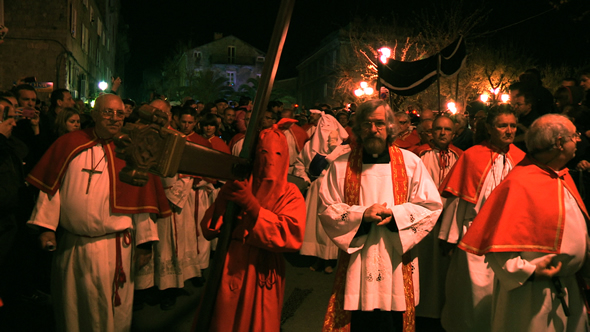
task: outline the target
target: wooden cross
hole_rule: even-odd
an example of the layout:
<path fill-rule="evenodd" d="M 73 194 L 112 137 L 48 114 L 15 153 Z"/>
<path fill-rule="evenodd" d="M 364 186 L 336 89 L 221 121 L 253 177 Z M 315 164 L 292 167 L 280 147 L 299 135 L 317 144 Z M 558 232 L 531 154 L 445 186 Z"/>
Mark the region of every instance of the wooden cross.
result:
<path fill-rule="evenodd" d="M 89 174 L 87 187 L 86 194 L 90 193 L 89 192 L 89 188 L 91 183 L 92 176 L 95 174 L 101 174 L 102 172 L 103 171 L 98 171 L 97 172 L 96 167 L 95 167 L 91 169 L 82 169 L 82 172 L 86 172 Z"/>

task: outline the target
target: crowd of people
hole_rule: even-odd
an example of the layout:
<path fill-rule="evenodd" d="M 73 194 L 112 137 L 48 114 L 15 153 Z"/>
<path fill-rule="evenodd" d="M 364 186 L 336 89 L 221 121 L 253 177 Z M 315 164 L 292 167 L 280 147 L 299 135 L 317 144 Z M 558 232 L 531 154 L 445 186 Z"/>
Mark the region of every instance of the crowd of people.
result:
<path fill-rule="evenodd" d="M 203 306 L 212 306 L 211 331 L 279 331 L 285 284 L 284 252 L 295 252 L 317 258 L 309 269 L 335 275 L 334 289 L 326 308 L 324 330 L 379 331 L 581 331 L 589 329 L 582 284 L 590 276 L 586 260 L 589 248 L 585 188 L 590 162 L 590 71 L 583 72 L 579 81 L 567 78 L 554 94 L 543 87 L 538 71 L 529 70 L 510 86 L 510 101 L 489 106 L 471 103 L 461 115 L 422 109 L 417 119 L 379 99 L 336 110 L 324 103 L 308 111 L 287 108 L 279 101 L 270 101 L 256 123 L 252 119 L 253 100 L 244 96 L 236 103 L 223 99 L 203 103 L 187 97 L 175 107 L 162 95 L 142 104 L 110 92 L 99 96 L 90 111 L 64 88 L 52 91 L 49 108 L 43 108 L 34 88 L 26 83 L 0 93 L 0 175 L 0 310 L 24 299 L 40 304 L 51 299 L 58 331 L 125 331 L 131 329 L 132 315 L 151 294 L 158 293 L 161 310 L 172 309 L 185 282 L 203 286 L 229 202 L 235 203 L 240 211 L 233 229 L 217 296 L 195 308 L 197 321 Z M 126 162 L 116 157 L 114 139 L 126 123 L 136 123 L 143 104 L 167 114 L 168 128 L 196 144 L 239 157 L 248 126 L 256 126 L 257 141 L 250 179 L 227 181 L 183 174 L 165 178 L 151 175 L 145 187 L 130 186 L 118 177 Z"/>

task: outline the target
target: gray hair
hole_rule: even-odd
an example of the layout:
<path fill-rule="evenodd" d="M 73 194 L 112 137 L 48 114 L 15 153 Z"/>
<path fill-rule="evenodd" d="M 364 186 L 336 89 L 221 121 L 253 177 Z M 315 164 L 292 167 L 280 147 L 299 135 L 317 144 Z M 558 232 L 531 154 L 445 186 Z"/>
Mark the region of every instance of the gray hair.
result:
<path fill-rule="evenodd" d="M 382 106 L 385 108 L 385 120 L 387 127 L 387 144 L 393 143 L 398 131 L 396 123 L 395 125 L 394 113 L 390 106 L 384 101 L 379 99 L 372 99 L 374 100 L 369 100 L 358 106 L 358 107 L 355 113 L 355 122 L 352 130 L 356 137 L 358 143 L 362 143 L 361 135 L 362 131 L 361 125 L 368 117 L 371 114 L 378 108 Z"/>
<path fill-rule="evenodd" d="M 565 137 L 570 134 L 566 124 L 571 121 L 565 116 L 558 114 L 547 114 L 540 117 L 533 122 L 525 135 L 525 142 L 527 148 L 531 154 L 547 151 L 555 147 L 557 139 Z"/>
<path fill-rule="evenodd" d="M 424 124 L 428 122 L 432 123 L 432 125 L 434 121 L 431 119 L 426 119 L 422 121 L 416 126 L 416 129 L 418 133 L 423 133 L 421 132 L 428 131 L 424 129 Z"/>

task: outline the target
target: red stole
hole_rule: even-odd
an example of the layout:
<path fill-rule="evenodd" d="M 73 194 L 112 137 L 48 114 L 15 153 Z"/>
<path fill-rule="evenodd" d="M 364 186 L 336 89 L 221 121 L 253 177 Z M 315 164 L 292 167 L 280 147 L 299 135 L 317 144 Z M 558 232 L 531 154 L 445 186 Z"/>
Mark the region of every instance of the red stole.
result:
<path fill-rule="evenodd" d="M 589 216 L 567 168 L 558 173 L 534 162 L 527 157 L 515 167 L 489 197 L 458 246 L 463 250 L 477 255 L 481 255 L 491 252 L 528 252 L 559 253 L 561 247 L 565 218 L 564 185 L 573 196 L 587 221 Z"/>
<path fill-rule="evenodd" d="M 476 145 L 466 151 L 457 161 L 444 180 L 440 187 L 441 195 L 445 197 L 456 196 L 461 198 L 470 203 L 476 204 L 485 179 L 489 172 L 494 161 L 499 154 L 499 150 L 488 142 L 486 141 L 481 144 Z M 510 144 L 506 157 L 515 165 L 519 163 L 525 156 L 524 152 L 512 144 Z"/>
<path fill-rule="evenodd" d="M 101 143 L 105 152 L 105 158 L 108 163 L 108 172 L 110 180 L 110 207 L 112 213 L 130 214 L 143 213 L 154 213 L 162 217 L 170 216 L 171 211 L 160 180 L 155 176 L 151 174 L 147 185 L 143 187 L 134 186 L 120 181 L 118 174 L 125 165 L 125 161 L 115 157 L 114 145 L 112 141 L 107 142 L 99 139 L 96 135 L 93 127 L 63 135 L 53 144 L 26 178 L 27 182 L 52 196 L 58 191 L 70 163 L 79 153 Z"/>
<path fill-rule="evenodd" d="M 328 305 L 328 309 L 326 314 L 322 331 L 335 331 L 346 332 L 350 330 L 350 324 L 351 312 L 343 310 L 344 304 L 344 295 L 346 278 L 346 274 L 350 259 L 350 255 L 340 249 L 339 253 L 338 266 L 333 291 Z M 362 148 L 354 146 L 349 156 L 345 179 L 344 190 L 345 202 L 349 205 L 358 205 L 360 200 L 360 184 L 362 169 Z M 407 175 L 403 155 L 400 149 L 394 145 L 389 147 L 390 160 L 394 193 L 394 200 L 397 205 L 407 202 L 408 188 Z M 406 310 L 403 315 L 404 326 L 403 331 L 408 332 L 415 330 L 415 305 L 412 275 L 411 257 L 408 251 L 402 257 L 402 270 L 406 303 Z"/>

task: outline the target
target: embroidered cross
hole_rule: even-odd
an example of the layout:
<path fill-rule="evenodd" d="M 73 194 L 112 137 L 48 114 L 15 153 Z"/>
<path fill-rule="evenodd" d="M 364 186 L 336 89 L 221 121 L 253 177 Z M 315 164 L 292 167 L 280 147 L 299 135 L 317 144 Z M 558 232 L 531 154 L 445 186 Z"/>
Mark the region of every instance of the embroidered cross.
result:
<path fill-rule="evenodd" d="M 346 221 L 347 215 L 348 217 L 349 212 L 347 212 L 341 215 L 341 219 L 342 221 Z"/>

